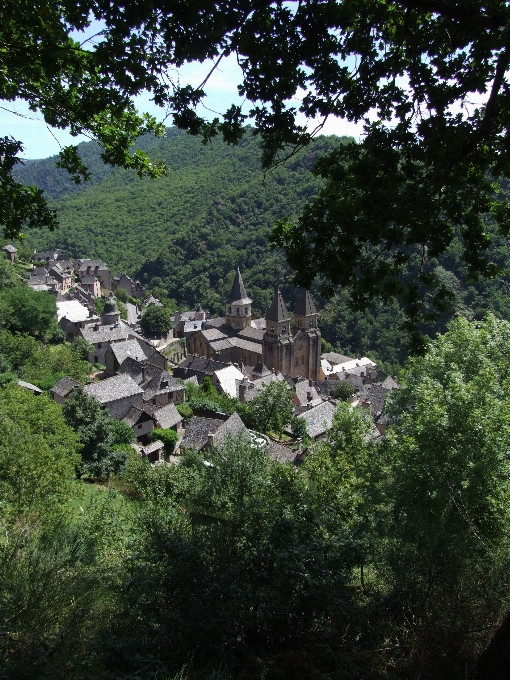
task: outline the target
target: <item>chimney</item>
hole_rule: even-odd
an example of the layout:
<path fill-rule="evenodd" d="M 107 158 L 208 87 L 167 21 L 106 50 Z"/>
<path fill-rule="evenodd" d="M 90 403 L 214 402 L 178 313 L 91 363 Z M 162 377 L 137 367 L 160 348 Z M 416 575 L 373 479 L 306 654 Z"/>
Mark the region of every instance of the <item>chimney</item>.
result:
<path fill-rule="evenodd" d="M 214 445 L 214 434 L 212 433 L 208 433 L 207 438 L 208 436 L 208 446 L 210 446 L 210 447 Z"/>
<path fill-rule="evenodd" d="M 144 363 L 142 370 L 142 378 L 143 382 L 146 382 L 147 378 L 147 371 L 146 366 Z"/>
<path fill-rule="evenodd" d="M 300 438 L 299 437 L 296 441 L 296 450 L 299 454 L 302 450 L 302 439 Z"/>
<path fill-rule="evenodd" d="M 239 398 L 240 402 L 244 404 L 245 403 L 245 398 L 247 387 L 246 383 L 243 382 L 239 384 Z"/>
<path fill-rule="evenodd" d="M 307 401 L 312 401 L 312 395 L 310 391 L 309 391 L 306 393 L 307 397 Z"/>
<path fill-rule="evenodd" d="M 99 329 L 99 324 L 96 323 L 93 328 L 94 331 L 98 331 Z"/>
<path fill-rule="evenodd" d="M 362 358 L 361 354 L 358 354 L 357 357 L 358 361 L 359 360 Z"/>

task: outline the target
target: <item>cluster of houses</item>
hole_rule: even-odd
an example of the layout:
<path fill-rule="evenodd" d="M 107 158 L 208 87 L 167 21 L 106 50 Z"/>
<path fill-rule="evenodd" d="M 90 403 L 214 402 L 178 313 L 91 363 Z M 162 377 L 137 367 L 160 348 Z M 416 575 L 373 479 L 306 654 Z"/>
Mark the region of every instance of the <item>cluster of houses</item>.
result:
<path fill-rule="evenodd" d="M 80 336 L 90 345 L 89 362 L 106 366 L 99 381 L 85 386 L 84 391 L 104 406 L 113 418 L 123 421 L 133 429 L 134 438 L 142 453 L 155 463 L 163 458 L 163 443 L 147 445 L 148 434 L 156 428 L 173 428 L 179 436 L 177 449 L 180 453 L 188 449 L 203 450 L 222 441 L 229 434 L 241 434 L 251 441 L 252 446 L 265 446 L 271 455 L 281 460 L 300 461 L 304 455 L 299 442 L 286 446 L 263 435 L 248 431 L 237 414 L 197 413 L 186 424 L 176 406 L 184 401 L 186 383 L 202 384 L 206 376 L 218 391 L 248 404 L 272 382 L 285 382 L 293 401 L 296 415 L 304 419 L 309 440 L 318 440 L 331 429 L 337 402 L 335 397 L 340 383 L 345 381 L 353 393 L 351 405 L 369 410 L 374 422 L 373 437 L 383 435 L 387 424 L 383 413 L 386 394 L 399 386 L 390 378 L 379 382 L 376 364 L 366 357 L 351 358 L 334 352 L 320 354 L 321 338 L 317 323 L 317 312 L 309 291 L 301 291 L 292 318 L 278 290 L 264 319 L 251 319 L 251 303 L 238 269 L 231 292 L 226 301 L 225 317 L 213 318 L 201 308 L 191 312 L 179 312 L 174 315 L 171 336 L 182 339 L 185 344 L 184 356 L 170 371 L 167 357 L 154 341 L 143 336 L 135 319 L 122 321 L 114 296 L 110 293 L 100 317 L 75 297 L 61 294 L 57 298 L 58 322 L 70 342 Z M 52 253 L 39 253 L 37 261 L 50 276 L 57 265 L 79 281 L 75 288 L 91 277 L 99 281 L 102 291 L 109 290 L 110 280 L 106 265 L 99 261 L 58 259 L 64 255 L 58 251 Z M 68 377 L 55 384 L 52 392 L 55 400 L 62 403 L 78 385 Z M 129 294 L 145 292 L 141 286 L 123 275 L 114 278 L 116 285 L 131 287 Z"/>

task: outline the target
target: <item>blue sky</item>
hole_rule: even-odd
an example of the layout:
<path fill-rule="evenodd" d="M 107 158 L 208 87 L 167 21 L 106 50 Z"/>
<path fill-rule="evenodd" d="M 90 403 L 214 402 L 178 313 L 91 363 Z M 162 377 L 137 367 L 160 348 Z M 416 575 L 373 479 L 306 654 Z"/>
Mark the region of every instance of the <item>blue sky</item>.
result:
<path fill-rule="evenodd" d="M 23 157 L 31 159 L 44 158 L 57 154 L 62 146 L 87 140 L 86 137 L 72 137 L 67 131 L 47 127 L 40 113 L 32 113 L 24 101 L 6 102 L 0 101 L 0 136 L 10 135 L 24 144 Z M 237 91 L 237 84 L 241 82 L 241 74 L 234 55 L 221 62 L 218 68 L 209 79 L 205 88 L 208 95 L 203 107 L 199 110 L 199 114 L 212 118 L 219 113 L 225 112 L 231 103 L 242 103 Z M 212 67 L 212 61 L 201 64 L 188 65 L 171 75 L 173 79 L 179 78 L 181 84 L 200 85 Z M 338 119 L 328 119 L 322 134 L 352 135 L 358 138 L 362 132 L 362 124 L 357 125 Z M 165 112 L 151 102 L 149 94 L 142 94 L 134 100 L 140 111 L 152 113 L 160 120 L 165 119 Z M 314 129 L 316 124 L 312 121 L 309 125 L 309 129 Z M 166 122 L 171 125 L 171 116 Z"/>

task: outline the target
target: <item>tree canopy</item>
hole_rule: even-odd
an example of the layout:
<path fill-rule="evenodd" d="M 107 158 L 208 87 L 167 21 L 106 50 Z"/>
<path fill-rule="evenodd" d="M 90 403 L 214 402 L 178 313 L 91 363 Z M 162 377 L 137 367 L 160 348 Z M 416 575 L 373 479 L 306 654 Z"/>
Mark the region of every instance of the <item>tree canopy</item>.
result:
<path fill-rule="evenodd" d="M 508 236 L 509 205 L 497 196 L 497 180 L 509 171 L 508 71 L 510 56 L 507 33 L 510 9 L 503 0 L 438 3 L 432 0 L 361 3 L 357 0 L 338 2 L 229 2 L 130 2 L 128 8 L 113 1 L 86 0 L 80 3 L 46 0 L 36 6 L 7 1 L 3 13 L 2 91 L 4 100 L 24 99 L 52 125 L 90 134 L 100 142 L 105 162 L 135 168 L 140 175 L 159 175 L 165 170 L 140 150 L 131 155 L 128 150 L 137 136 L 146 131 L 163 132 L 153 118 L 137 114 L 132 97 L 147 89 L 180 128 L 208 140 L 217 135 L 235 144 L 246 131 L 243 124 L 249 115 L 261 142 L 263 167 L 275 165 L 307 143 L 330 115 L 365 124 L 364 140 L 339 147 L 318 162 L 316 171 L 325 181 L 325 187 L 296 223 L 280 221 L 272 237 L 285 251 L 299 284 L 308 286 L 313 278 L 322 274 L 325 291 L 339 284 L 350 288 L 354 304 L 361 309 L 375 296 L 401 298 L 413 322 L 445 305 L 450 293 L 434 275 L 434 260 L 457 237 L 461 241 L 471 274 L 495 275 L 498 268 L 486 258 L 488 219 L 494 220 L 501 233 Z M 197 87 L 181 83 L 172 70 L 192 61 L 216 60 L 212 71 L 234 53 L 242 70 L 239 92 L 247 101 L 245 110 L 235 104 L 212 121 L 198 115 L 196 108 L 204 98 L 208 77 Z M 10 236 L 18 234 L 25 224 L 55 226 L 55 216 L 47 210 L 40 192 L 14 182 L 11 172 L 21 143 L 6 137 L 0 143 L 2 191 L 0 219 Z M 89 174 L 72 145 L 62 150 L 60 161 L 78 181 Z M 73 29 L 82 30 L 94 19 L 103 27 L 94 39 L 80 44 L 70 36 Z M 313 131 L 301 121 L 312 121 Z"/>

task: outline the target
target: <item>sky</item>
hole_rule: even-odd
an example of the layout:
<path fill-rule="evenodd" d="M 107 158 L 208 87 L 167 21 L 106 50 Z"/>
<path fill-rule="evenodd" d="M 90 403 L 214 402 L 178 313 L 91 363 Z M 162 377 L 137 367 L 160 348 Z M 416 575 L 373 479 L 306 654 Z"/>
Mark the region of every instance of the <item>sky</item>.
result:
<path fill-rule="evenodd" d="M 23 143 L 24 151 L 21 156 L 28 159 L 37 159 L 44 158 L 57 154 L 63 146 L 88 140 L 85 136 L 73 137 L 65 130 L 50 128 L 44 121 L 41 114 L 29 111 L 26 103 L 22 101 L 6 102 L 0 100 L 0 136 L 10 135 Z M 199 107 L 199 115 L 211 118 L 226 111 L 232 103 L 241 104 L 242 101 L 237 92 L 237 86 L 241 81 L 241 72 L 233 55 L 221 61 L 218 68 L 209 79 L 205 88 L 207 97 L 204 103 L 205 107 Z M 191 64 L 180 69 L 178 73 L 171 74 L 174 80 L 177 76 L 182 84 L 200 85 L 211 69 L 213 62 L 207 61 L 202 64 Z M 329 118 L 321 134 L 351 135 L 358 139 L 362 132 L 362 124 L 354 124 L 341 119 Z M 140 112 L 147 112 L 153 115 L 160 121 L 165 120 L 165 112 L 151 101 L 148 92 L 136 97 L 135 102 Z M 316 127 L 317 121 L 310 121 L 307 125 L 311 131 Z M 168 126 L 172 125 L 171 117 L 165 121 Z M 300 123 L 307 124 L 303 117 Z"/>

